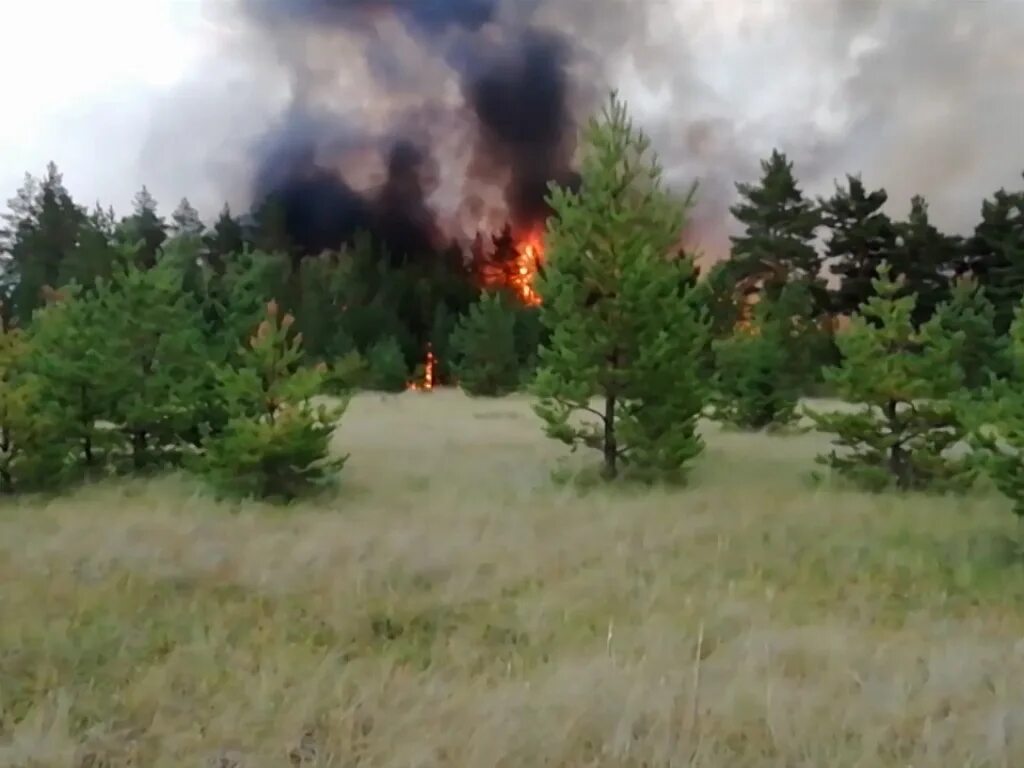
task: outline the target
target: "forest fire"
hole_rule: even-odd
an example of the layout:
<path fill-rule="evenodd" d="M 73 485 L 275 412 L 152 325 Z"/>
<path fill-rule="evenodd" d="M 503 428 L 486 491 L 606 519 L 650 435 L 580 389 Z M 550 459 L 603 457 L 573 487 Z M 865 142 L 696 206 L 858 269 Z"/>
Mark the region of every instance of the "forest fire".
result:
<path fill-rule="evenodd" d="M 508 229 L 495 240 L 495 252 L 489 256 L 483 256 L 477 248 L 474 254 L 475 269 L 483 289 L 488 290 L 510 289 L 524 306 L 533 307 L 541 305 L 541 298 L 534 285 L 538 273 L 543 265 L 544 255 L 544 247 L 541 233 L 535 231 L 517 239 L 512 237 Z"/>
<path fill-rule="evenodd" d="M 533 232 L 517 240 L 512 237 L 508 229 L 495 240 L 495 252 L 486 257 L 477 245 L 473 250 L 474 271 L 483 290 L 494 290 L 507 289 L 526 307 L 537 307 L 543 302 L 535 286 L 535 281 L 544 261 L 544 247 L 541 232 Z M 423 377 L 408 384 L 407 390 L 427 392 L 433 390 L 437 382 L 437 359 L 429 343 L 423 365 Z"/>

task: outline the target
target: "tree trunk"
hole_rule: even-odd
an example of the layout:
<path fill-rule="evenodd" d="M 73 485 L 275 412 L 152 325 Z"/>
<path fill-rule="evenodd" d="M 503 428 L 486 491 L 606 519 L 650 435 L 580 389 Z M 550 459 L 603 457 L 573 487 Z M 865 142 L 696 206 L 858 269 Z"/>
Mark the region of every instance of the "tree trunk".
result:
<path fill-rule="evenodd" d="M 891 473 L 896 479 L 897 487 L 902 490 L 909 490 L 912 484 L 905 452 L 901 444 L 897 443 L 890 448 L 889 467 Z M 886 415 L 889 425 L 891 434 L 895 434 L 898 423 L 897 400 L 888 400 L 886 407 Z"/>
<path fill-rule="evenodd" d="M 133 466 L 137 471 L 143 468 L 146 449 L 147 447 L 147 434 L 143 429 L 132 433 L 133 459 Z"/>
<path fill-rule="evenodd" d="M 83 425 L 87 429 L 83 438 L 83 451 L 85 464 L 89 467 L 93 466 L 94 460 L 92 438 L 92 430 L 95 425 L 95 421 L 88 421 L 88 415 L 90 412 L 88 405 L 88 394 L 87 389 L 84 385 L 80 387 L 81 411 L 83 418 Z"/>
<path fill-rule="evenodd" d="M 606 479 L 616 479 L 618 472 L 617 464 L 618 458 L 618 451 L 615 428 L 616 395 L 610 393 L 606 398 L 604 418 L 604 442 L 603 447 L 604 461 L 602 473 Z"/>
<path fill-rule="evenodd" d="M 11 443 L 10 432 L 5 426 L 0 432 L 1 437 L 0 440 L 0 447 L 5 455 L 6 461 L 4 466 L 0 468 L 0 493 L 6 494 L 10 494 L 14 492 L 13 478 L 9 470 L 9 464 L 6 463 L 10 461 L 10 451 Z"/>

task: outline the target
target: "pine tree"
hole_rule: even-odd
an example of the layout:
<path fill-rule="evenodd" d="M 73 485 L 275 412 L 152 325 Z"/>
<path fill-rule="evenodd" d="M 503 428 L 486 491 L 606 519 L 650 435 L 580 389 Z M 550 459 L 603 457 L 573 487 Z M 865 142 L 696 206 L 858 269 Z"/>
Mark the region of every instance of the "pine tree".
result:
<path fill-rule="evenodd" d="M 737 276 L 743 278 L 759 277 L 768 297 L 773 298 L 785 283 L 799 281 L 813 287 L 815 294 L 815 316 L 827 309 L 827 296 L 821 276 L 822 261 L 814 246 L 816 231 L 822 221 L 813 201 L 805 197 L 794 176 L 792 163 L 779 150 L 774 150 L 770 158 L 761 162 L 762 176 L 758 184 L 738 183 L 737 187 L 741 200 L 729 210 L 744 227 L 744 234 L 732 237 L 732 258 Z"/>
<path fill-rule="evenodd" d="M 110 418 L 124 433 L 129 443 L 133 469 L 138 470 L 176 460 L 185 437 L 196 427 L 203 411 L 204 388 L 208 386 L 208 362 L 198 311 L 183 288 L 184 275 L 180 260 L 173 251 L 159 255 L 152 269 L 142 269 L 129 251 L 110 281 L 101 285 L 99 293 L 100 311 L 108 336 L 106 363 L 108 384 L 115 392 Z M 170 247 L 191 250 L 187 244 L 177 244 Z"/>
<path fill-rule="evenodd" d="M 896 246 L 890 258 L 893 276 L 902 277 L 903 291 L 917 296 L 913 318 L 918 327 L 932 317 L 939 305 L 949 298 L 954 271 L 961 256 L 962 244 L 960 238 L 943 234 L 930 223 L 927 202 L 920 196 L 915 196 L 912 200 L 910 213 L 907 220 L 896 225 L 897 237 Z"/>
<path fill-rule="evenodd" d="M 239 222 L 233 217 L 229 206 L 225 205 L 212 228 L 204 237 L 208 264 L 217 272 L 222 272 L 226 264 L 234 255 L 242 253 L 245 245 L 243 228 Z"/>
<path fill-rule="evenodd" d="M 36 309 L 43 304 L 44 288 L 61 285 L 60 278 L 69 272 L 68 266 L 76 257 L 83 227 L 87 222 L 86 212 L 73 201 L 56 166 L 51 162 L 42 180 L 27 176 L 23 187 L 9 204 L 11 212 L 6 217 L 2 247 L 10 261 L 7 281 L 13 315 L 24 328 Z"/>
<path fill-rule="evenodd" d="M 369 389 L 387 392 L 400 392 L 405 390 L 408 384 L 410 373 L 402 350 L 396 338 L 392 336 L 385 336 L 371 346 L 366 355 L 366 385 Z"/>
<path fill-rule="evenodd" d="M 586 130 L 579 191 L 553 187 L 548 202 L 555 215 L 549 220 L 546 272 L 537 283 L 542 300 L 541 320 L 551 336 L 540 350 L 540 364 L 533 390 L 539 399 L 534 409 L 545 423 L 546 434 L 575 448 L 581 444 L 601 451 L 605 478 L 617 477 L 621 464 L 642 475 L 682 480 L 688 465 L 704 448 L 696 426 L 707 393 L 699 375 L 699 358 L 707 337 L 707 325 L 688 300 L 692 260 L 670 258 L 677 250 L 685 215 L 694 193 L 682 203 L 662 188 L 659 163 L 648 154 L 650 140 L 633 126 L 624 105 L 614 93 L 600 117 L 591 119 Z M 597 422 L 575 420 L 580 413 L 597 418 Z"/>
<path fill-rule="evenodd" d="M 964 438 L 965 428 L 951 401 L 962 385 L 963 375 L 956 361 L 963 337 L 947 335 L 936 318 L 916 330 L 913 320 L 916 296 L 902 294 L 902 286 L 890 278 L 888 265 L 883 265 L 874 284 L 876 293 L 864 305 L 837 341 L 843 361 L 825 374 L 841 398 L 861 407 L 855 412 L 808 412 L 819 431 L 834 434 L 834 444 L 841 449 L 817 460 L 868 489 L 879 490 L 893 484 L 901 490 L 923 489 L 958 490 L 970 485 L 975 473 L 970 461 L 949 456 L 946 451 Z"/>
<path fill-rule="evenodd" d="M 873 294 L 873 282 L 878 276 L 878 268 L 893 255 L 896 245 L 897 228 L 882 209 L 889 198 L 884 188 L 868 192 L 859 176 L 848 175 L 846 189 L 837 184 L 835 193 L 830 199 L 820 201 L 823 223 L 830 233 L 827 245 L 827 256 L 832 274 L 841 279 L 832 297 L 832 309 L 847 316 L 855 313 Z"/>
<path fill-rule="evenodd" d="M 202 237 L 205 231 L 205 227 L 196 209 L 192 205 L 187 198 L 183 198 L 173 213 L 171 219 L 170 234 L 174 237 Z"/>
<path fill-rule="evenodd" d="M 109 332 L 109 318 L 105 317 L 98 296 L 83 293 L 80 287 L 73 284 L 48 293 L 48 304 L 38 312 L 32 326 L 31 351 L 28 367 L 38 384 L 40 402 L 50 423 L 60 424 L 63 435 L 75 445 L 71 452 L 72 464 L 93 473 L 103 466 L 108 455 L 123 444 L 119 433 L 100 424 L 111 416 L 117 392 L 110 379 L 110 346 L 113 341 Z"/>
<path fill-rule="evenodd" d="M 1014 318 L 1014 314 L 1024 296 L 1024 191 L 1009 192 L 1000 189 L 991 199 L 983 202 L 981 220 L 965 246 L 965 269 L 976 275 L 996 309 L 996 331 L 1001 335 L 1006 334 Z"/>
<path fill-rule="evenodd" d="M 785 426 L 794 420 L 799 396 L 799 364 L 794 359 L 794 348 L 788 316 L 774 316 L 767 300 L 757 306 L 750 327 L 737 327 L 730 337 L 713 342 L 716 369 L 715 384 L 716 396 L 714 400 L 716 418 L 742 429 L 757 430 Z"/>
<path fill-rule="evenodd" d="M 137 257 L 144 268 L 149 268 L 156 264 L 159 250 L 168 237 L 166 223 L 158 214 L 156 201 L 145 186 L 135 195 L 133 213 L 122 221 L 120 237 L 123 244 L 137 249 Z"/>
<path fill-rule="evenodd" d="M 487 396 L 499 396 L 514 391 L 520 383 L 520 374 L 516 343 L 516 312 L 506 299 L 497 293 L 485 292 L 480 299 L 460 321 L 452 335 L 450 346 L 454 372 L 462 389 L 470 395 Z"/>
<path fill-rule="evenodd" d="M 282 317 L 276 302 L 270 302 L 266 309 L 266 316 L 246 345 L 239 366 L 226 366 L 219 376 L 232 416 L 223 433 L 208 441 L 205 457 L 195 466 L 219 492 L 248 497 L 289 501 L 331 483 L 348 457 L 332 457 L 330 447 L 335 426 L 345 409 L 345 402 L 333 406 L 313 405 L 312 399 L 322 391 L 323 368 L 304 368 L 300 334 L 293 334 L 294 317 L 286 314 Z"/>
<path fill-rule="evenodd" d="M 995 329 L 995 308 L 977 281 L 969 276 L 954 281 L 950 299 L 938 308 L 936 315 L 940 327 L 946 335 L 962 334 L 964 340 L 959 353 L 958 362 L 964 374 L 964 384 L 969 390 L 978 391 L 990 383 L 993 376 L 1001 376 L 1008 373 L 1008 346 L 1004 338 L 997 335 Z"/>

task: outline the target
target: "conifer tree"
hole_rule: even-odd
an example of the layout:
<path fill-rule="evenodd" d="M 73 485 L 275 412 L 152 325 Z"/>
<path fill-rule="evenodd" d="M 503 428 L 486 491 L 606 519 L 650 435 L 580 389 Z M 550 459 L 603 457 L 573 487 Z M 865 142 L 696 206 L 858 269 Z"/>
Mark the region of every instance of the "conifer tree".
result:
<path fill-rule="evenodd" d="M 62 276 L 68 273 L 68 264 L 74 260 L 79 247 L 81 232 L 87 220 L 86 212 L 73 201 L 55 164 L 50 163 L 42 180 L 26 176 L 25 184 L 12 201 L 3 234 L 3 249 L 10 261 L 7 280 L 13 316 L 26 328 L 34 311 L 43 304 L 45 287 L 59 285 Z"/>
<path fill-rule="evenodd" d="M 969 390 L 978 391 L 990 383 L 993 376 L 1001 376 L 1009 372 L 1008 345 L 1005 338 L 997 335 L 995 329 L 995 308 L 975 278 L 963 277 L 954 282 L 949 300 L 938 308 L 936 315 L 939 324 L 946 335 L 962 334 L 963 340 L 957 360 L 964 375 L 964 384 Z"/>
<path fill-rule="evenodd" d="M 323 368 L 304 367 L 300 335 L 293 332 L 294 318 L 286 313 L 283 318 L 275 301 L 266 306 L 266 315 L 244 348 L 238 365 L 225 366 L 218 376 L 232 416 L 223 433 L 209 440 L 205 457 L 195 465 L 219 492 L 247 497 L 289 501 L 331 483 L 348 457 L 332 457 L 330 445 L 336 423 L 345 409 L 345 402 L 332 406 L 314 405 L 312 400 L 322 389 Z"/>
<path fill-rule="evenodd" d="M 226 264 L 234 255 L 242 253 L 245 245 L 243 228 L 239 222 L 233 217 L 229 206 L 225 205 L 212 228 L 204 237 L 208 264 L 216 272 L 223 272 Z"/>
<path fill-rule="evenodd" d="M 625 106 L 614 93 L 600 116 L 591 119 L 585 132 L 580 188 L 576 191 L 553 186 L 548 201 L 555 215 L 549 220 L 546 271 L 537 284 L 542 300 L 541 321 L 551 335 L 540 351 L 539 369 L 533 388 L 539 399 L 535 407 L 549 436 L 574 447 L 582 445 L 599 450 L 603 458 L 603 476 L 616 478 L 622 465 L 634 473 L 682 480 L 690 463 L 704 449 L 696 424 L 705 401 L 706 388 L 699 375 L 699 361 L 707 336 L 707 325 L 688 299 L 693 261 L 675 258 L 685 216 L 694 194 L 679 202 L 662 187 L 660 166 L 649 154 L 649 139 L 634 127 Z"/>
<path fill-rule="evenodd" d="M 1014 318 L 1015 312 L 1024 296 L 1024 191 L 1009 192 L 1001 188 L 991 199 L 983 201 L 982 218 L 965 247 L 967 269 L 976 276 L 996 308 L 996 332 L 1001 335 L 1006 334 Z"/>
<path fill-rule="evenodd" d="M 122 221 L 120 237 L 123 244 L 137 249 L 137 257 L 144 268 L 152 267 L 156 262 L 159 250 L 167 238 L 167 226 L 163 219 L 159 216 L 157 202 L 144 185 L 135 197 L 133 213 Z"/>
<path fill-rule="evenodd" d="M 452 335 L 450 347 L 454 372 L 461 388 L 470 395 L 499 396 L 514 391 L 520 383 L 520 372 L 516 344 L 516 311 L 502 295 L 485 291 L 480 299 L 459 322 Z"/>
<path fill-rule="evenodd" d="M 906 221 L 896 224 L 897 240 L 889 261 L 893 276 L 902 277 L 903 292 L 914 294 L 917 298 L 913 318 L 916 325 L 921 325 L 933 316 L 938 306 L 948 299 L 955 269 L 962 253 L 962 243 L 959 238 L 942 233 L 931 224 L 926 201 L 919 195 L 912 199 L 910 213 Z"/>
<path fill-rule="evenodd" d="M 891 257 L 896 245 L 896 226 L 882 210 L 889 197 L 883 188 L 868 192 L 859 176 L 848 175 L 846 189 L 836 184 L 836 191 L 830 199 L 820 201 L 823 224 L 828 228 L 827 257 L 830 263 L 830 271 L 841 279 L 832 297 L 832 309 L 847 316 L 855 313 L 873 294 L 873 282 L 878 276 L 878 268 Z"/>
<path fill-rule="evenodd" d="M 198 310 L 183 289 L 184 275 L 180 258 L 173 252 L 161 254 L 151 269 L 142 269 L 128 251 L 109 282 L 101 284 L 99 293 L 100 312 L 107 334 L 107 381 L 115 393 L 109 418 L 124 432 L 130 446 L 132 466 L 137 470 L 175 460 L 184 438 L 197 424 L 203 411 L 202 402 L 204 389 L 208 384 L 208 358 L 204 346 Z M 170 246 L 194 252 L 187 243 Z"/>
<path fill-rule="evenodd" d="M 774 298 L 786 282 L 803 282 L 814 289 L 815 315 L 827 310 L 827 296 L 821 274 L 822 261 L 814 246 L 816 231 L 821 222 L 820 214 L 813 201 L 805 197 L 794 176 L 792 164 L 783 153 L 774 150 L 770 158 L 761 162 L 762 176 L 758 184 L 737 183 L 740 201 L 729 209 L 745 229 L 742 235 L 732 237 L 732 259 L 738 276 L 744 278 L 758 276 L 761 280 L 768 298 Z"/>
<path fill-rule="evenodd" d="M 840 449 L 817 460 L 868 489 L 879 490 L 893 484 L 900 489 L 960 490 L 970 484 L 975 472 L 969 460 L 949 456 L 946 451 L 965 437 L 964 423 L 951 402 L 962 385 L 963 375 L 956 361 L 963 337 L 946 335 L 936 317 L 916 330 L 913 319 L 916 297 L 912 294 L 901 295 L 902 287 L 890 277 L 888 265 L 883 265 L 875 282 L 875 292 L 836 340 L 842 357 L 840 365 L 825 372 L 840 397 L 859 406 L 856 412 L 808 412 L 819 431 L 834 434 L 833 444 Z"/>
<path fill-rule="evenodd" d="M 799 396 L 799 366 L 796 360 L 788 315 L 780 317 L 772 313 L 769 299 L 756 306 L 750 327 L 737 327 L 730 337 L 713 342 L 716 372 L 714 407 L 715 418 L 742 429 L 756 430 L 785 426 L 794 420 Z"/>
<path fill-rule="evenodd" d="M 31 354 L 28 366 L 39 386 L 39 400 L 49 422 L 60 425 L 63 435 L 74 445 L 70 452 L 73 465 L 93 473 L 103 466 L 108 454 L 124 444 L 119 433 L 100 424 L 109 418 L 117 392 L 110 378 L 110 348 L 113 340 L 109 332 L 109 318 L 105 317 L 98 295 L 84 294 L 79 286 L 72 284 L 57 291 L 47 290 L 47 305 L 38 312 L 32 326 Z"/>
<path fill-rule="evenodd" d="M 176 238 L 185 237 L 203 237 L 205 227 L 196 209 L 192 205 L 187 198 L 183 198 L 173 213 L 171 219 L 170 234 Z"/>
<path fill-rule="evenodd" d="M 366 354 L 366 384 L 369 389 L 387 392 L 399 392 L 404 391 L 408 384 L 410 372 L 400 345 L 394 336 L 384 336 L 371 347 Z"/>

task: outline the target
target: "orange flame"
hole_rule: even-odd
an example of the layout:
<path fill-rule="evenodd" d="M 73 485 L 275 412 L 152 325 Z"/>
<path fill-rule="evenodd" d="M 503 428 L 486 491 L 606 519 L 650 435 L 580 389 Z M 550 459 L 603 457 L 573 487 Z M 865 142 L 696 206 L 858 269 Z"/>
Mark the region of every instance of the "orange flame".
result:
<path fill-rule="evenodd" d="M 541 233 L 533 232 L 519 239 L 515 246 L 515 256 L 509 260 L 484 259 L 480 265 L 478 273 L 483 286 L 488 289 L 506 288 L 512 291 L 523 304 L 531 307 L 540 305 L 542 301 L 534 286 L 536 276 L 543 262 L 544 249 Z"/>
<path fill-rule="evenodd" d="M 432 345 L 428 345 L 427 352 L 424 364 L 424 373 L 422 381 L 411 381 L 407 388 L 412 391 L 422 391 L 427 392 L 433 390 L 435 382 L 436 358 L 432 350 Z"/>

